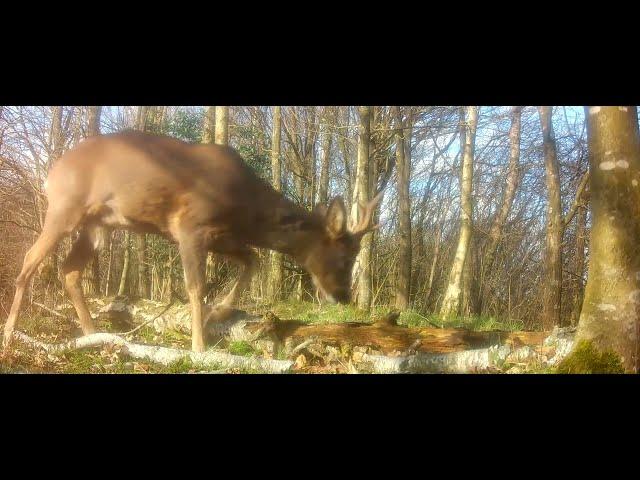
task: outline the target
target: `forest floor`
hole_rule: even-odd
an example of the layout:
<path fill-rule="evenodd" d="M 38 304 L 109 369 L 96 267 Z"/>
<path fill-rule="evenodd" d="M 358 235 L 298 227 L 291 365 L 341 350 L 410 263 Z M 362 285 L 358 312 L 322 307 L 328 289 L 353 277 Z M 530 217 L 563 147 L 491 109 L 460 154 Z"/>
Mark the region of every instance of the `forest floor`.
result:
<path fill-rule="evenodd" d="M 118 347 L 107 347 L 89 350 L 77 350 L 55 355 L 14 341 L 11 348 L 0 360 L 0 373 L 101 373 L 105 374 L 124 373 L 130 374 L 141 373 L 262 373 L 256 370 L 238 369 L 211 369 L 203 370 L 189 361 L 182 361 L 166 366 L 139 360 L 133 360 L 122 353 Z M 319 305 L 314 303 L 289 301 L 262 307 L 244 306 L 246 310 L 262 314 L 270 311 L 283 320 L 297 320 L 310 324 L 323 324 L 353 322 L 368 323 L 388 312 L 389 308 L 379 308 L 367 313 L 350 306 L 336 305 Z M 73 309 L 68 307 L 58 310 L 63 316 L 56 316 L 36 307 L 31 308 L 32 315 L 21 318 L 19 329 L 33 338 L 46 343 L 59 343 L 82 336 L 82 332 L 72 319 L 75 315 Z M 410 327 L 458 328 L 472 331 L 519 331 L 524 327 L 519 321 L 501 321 L 491 317 L 455 318 L 444 323 L 438 316 L 425 316 L 415 312 L 407 311 L 400 314 L 398 325 Z M 136 343 L 163 346 L 190 350 L 191 336 L 185 333 L 169 329 L 160 334 L 150 325 L 145 325 L 130 335 L 129 340 Z M 98 316 L 95 323 L 99 332 L 119 333 L 130 330 L 131 324 L 120 323 L 114 319 L 106 320 Z M 230 354 L 245 356 L 262 355 L 250 343 L 242 341 L 234 341 L 225 346 Z M 514 370 L 508 373 L 553 373 L 553 368 L 532 364 L 525 367 L 504 366 L 503 371 Z M 315 368 L 310 365 L 296 366 L 292 372 L 305 373 L 347 373 L 348 369 L 334 368 Z M 274 352 L 273 359 L 285 359 L 283 352 Z"/>

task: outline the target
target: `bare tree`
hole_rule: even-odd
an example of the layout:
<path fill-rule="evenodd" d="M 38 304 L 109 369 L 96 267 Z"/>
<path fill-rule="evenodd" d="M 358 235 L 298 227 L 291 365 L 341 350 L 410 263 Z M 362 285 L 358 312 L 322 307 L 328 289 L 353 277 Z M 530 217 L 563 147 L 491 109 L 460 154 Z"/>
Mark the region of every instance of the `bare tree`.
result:
<path fill-rule="evenodd" d="M 352 223 L 356 226 L 360 220 L 361 210 L 358 204 L 366 204 L 370 199 L 369 185 L 370 163 L 370 137 L 371 107 L 366 105 L 358 107 L 359 128 L 358 141 L 358 154 L 354 200 L 352 207 Z M 368 233 L 361 239 L 361 249 L 357 257 L 353 273 L 356 284 L 357 306 L 365 311 L 370 309 L 372 297 L 371 284 L 372 280 L 371 273 L 371 254 L 373 242 L 373 233 Z"/>
<path fill-rule="evenodd" d="M 449 282 L 440 311 L 440 316 L 447 317 L 457 315 L 460 309 L 462 277 L 463 271 L 471 240 L 473 225 L 473 209 L 472 196 L 474 150 L 479 108 L 475 106 L 468 106 L 463 117 L 462 130 L 464 134 L 462 139 L 463 153 L 460 187 L 460 233 L 457 247 L 449 278 Z"/>
<path fill-rule="evenodd" d="M 272 147 L 271 154 L 272 180 L 272 185 L 276 191 L 282 191 L 282 176 L 281 153 L 281 106 L 275 106 L 273 113 Z M 269 298 L 276 300 L 280 299 L 282 295 L 283 273 L 283 254 L 272 250 L 271 255 L 271 273 L 269 281 L 270 292 L 269 293 Z"/>
<path fill-rule="evenodd" d="M 403 310 L 409 307 L 411 279 L 411 255 L 412 251 L 411 238 L 411 215 L 410 182 L 411 163 L 410 156 L 411 146 L 410 129 L 405 124 L 401 107 L 394 107 L 396 123 L 396 131 L 395 135 L 396 145 L 397 182 L 398 202 L 398 213 L 399 217 L 397 231 L 399 252 L 398 253 L 395 306 Z M 411 119 L 407 119 L 408 124 Z"/>
<path fill-rule="evenodd" d="M 228 131 L 229 127 L 228 121 L 229 111 L 229 106 L 216 106 L 215 109 L 215 143 L 222 145 L 228 145 L 229 141 L 229 135 Z"/>
<path fill-rule="evenodd" d="M 552 107 L 548 106 L 538 106 L 543 137 L 543 149 L 545 165 L 545 175 L 548 199 L 547 208 L 547 216 L 546 245 L 544 261 L 545 277 L 543 299 L 542 324 L 544 328 L 549 329 L 556 325 L 561 325 L 562 275 L 562 247 L 563 225 L 562 209 L 560 187 L 560 178 L 556 144 L 552 122 Z"/>

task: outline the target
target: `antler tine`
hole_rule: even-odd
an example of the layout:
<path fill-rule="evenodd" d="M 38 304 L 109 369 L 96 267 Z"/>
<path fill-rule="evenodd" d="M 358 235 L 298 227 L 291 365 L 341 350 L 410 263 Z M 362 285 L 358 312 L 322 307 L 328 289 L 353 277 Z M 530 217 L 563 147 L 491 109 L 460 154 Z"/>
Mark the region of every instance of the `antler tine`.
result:
<path fill-rule="evenodd" d="M 371 223 L 375 209 L 383 196 L 383 192 L 381 191 L 371 200 L 365 205 L 358 201 L 361 217 L 359 221 L 352 231 L 353 234 L 362 235 L 368 232 L 376 229 L 379 225 L 371 225 Z"/>

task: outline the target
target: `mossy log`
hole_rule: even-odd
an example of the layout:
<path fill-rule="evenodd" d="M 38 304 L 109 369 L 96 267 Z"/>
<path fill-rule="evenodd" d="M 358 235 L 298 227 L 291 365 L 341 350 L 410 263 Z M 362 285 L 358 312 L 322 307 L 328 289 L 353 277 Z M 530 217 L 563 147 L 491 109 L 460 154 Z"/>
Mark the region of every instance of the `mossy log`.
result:
<path fill-rule="evenodd" d="M 324 344 L 337 345 L 366 346 L 383 354 L 406 353 L 449 353 L 500 345 L 543 347 L 543 342 L 552 332 L 526 332 L 476 331 L 427 327 L 418 328 L 401 326 L 397 324 L 398 313 L 391 314 L 373 323 L 348 322 L 336 324 L 307 324 L 294 320 L 280 320 L 271 313 L 262 318 L 250 316 L 241 311 L 233 310 L 213 315 L 207 327 L 207 332 L 213 339 L 221 336 L 229 336 L 234 340 L 250 341 L 260 334 L 266 335 L 284 344 L 288 343 L 297 344 L 313 337 Z"/>

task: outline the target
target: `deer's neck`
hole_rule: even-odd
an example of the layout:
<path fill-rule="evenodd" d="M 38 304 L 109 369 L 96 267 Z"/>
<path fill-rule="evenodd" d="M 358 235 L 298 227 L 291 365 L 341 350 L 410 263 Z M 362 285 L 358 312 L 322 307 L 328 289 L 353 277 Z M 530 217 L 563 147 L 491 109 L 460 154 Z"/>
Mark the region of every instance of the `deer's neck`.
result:
<path fill-rule="evenodd" d="M 256 246 L 270 249 L 293 256 L 297 260 L 303 262 L 311 246 L 319 239 L 322 234 L 324 226 L 321 218 L 299 206 L 277 193 L 264 209 L 258 217 L 262 220 L 262 225 L 255 225 L 255 240 Z"/>

